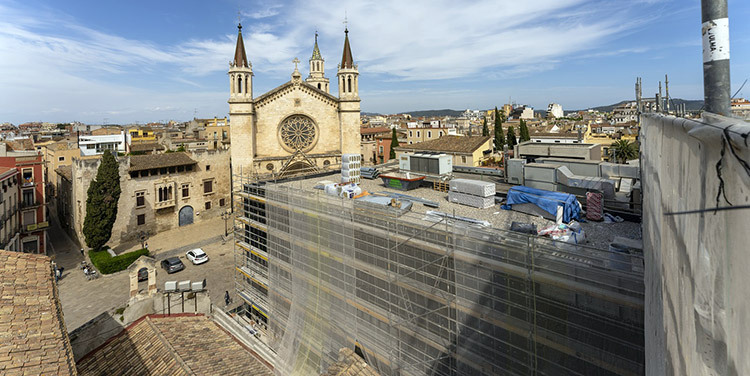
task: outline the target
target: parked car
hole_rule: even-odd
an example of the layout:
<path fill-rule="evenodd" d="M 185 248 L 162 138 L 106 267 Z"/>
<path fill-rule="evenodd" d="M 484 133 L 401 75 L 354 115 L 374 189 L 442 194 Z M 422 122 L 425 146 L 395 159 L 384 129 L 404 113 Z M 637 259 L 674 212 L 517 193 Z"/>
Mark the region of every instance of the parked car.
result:
<path fill-rule="evenodd" d="M 207 255 L 201 248 L 197 248 L 197 249 L 190 250 L 186 252 L 186 256 L 188 260 L 189 260 L 195 265 L 201 264 L 207 262 L 209 259 Z"/>
<path fill-rule="evenodd" d="M 166 270 L 168 274 L 169 274 L 183 270 L 185 266 L 179 258 L 175 257 L 171 257 L 162 261 L 161 264 L 162 268 Z"/>
<path fill-rule="evenodd" d="M 144 267 L 140 269 L 139 268 L 137 278 L 138 282 L 144 281 L 148 280 L 148 269 L 145 267 Z"/>

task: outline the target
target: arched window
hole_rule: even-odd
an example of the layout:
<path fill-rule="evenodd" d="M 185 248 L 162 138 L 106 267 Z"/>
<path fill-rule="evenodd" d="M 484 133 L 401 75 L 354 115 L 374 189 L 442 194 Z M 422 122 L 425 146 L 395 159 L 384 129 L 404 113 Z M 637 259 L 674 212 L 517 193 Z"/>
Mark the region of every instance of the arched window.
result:
<path fill-rule="evenodd" d="M 161 187 L 159 188 L 158 189 L 158 201 L 161 202 L 163 201 L 163 188 Z"/>
<path fill-rule="evenodd" d="M 350 75 L 348 78 L 348 90 L 346 91 L 351 92 L 352 92 L 352 80 Z"/>
<path fill-rule="evenodd" d="M 238 93 L 242 94 L 242 76 L 238 76 Z"/>
<path fill-rule="evenodd" d="M 247 75 L 246 74 L 245 81 L 245 87 L 244 91 L 245 93 L 249 93 L 248 87 L 249 85 L 250 80 L 249 79 Z"/>
<path fill-rule="evenodd" d="M 318 89 L 321 89 L 321 85 L 319 82 L 317 86 L 318 86 Z"/>

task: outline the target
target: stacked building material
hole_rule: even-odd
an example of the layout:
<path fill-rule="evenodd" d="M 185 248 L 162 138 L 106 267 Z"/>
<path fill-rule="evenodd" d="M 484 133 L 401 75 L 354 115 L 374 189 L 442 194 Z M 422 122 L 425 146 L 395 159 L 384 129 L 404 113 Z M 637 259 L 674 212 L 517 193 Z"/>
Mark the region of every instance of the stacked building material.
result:
<path fill-rule="evenodd" d="M 450 181 L 449 201 L 477 208 L 483 209 L 492 207 L 495 203 L 494 196 L 496 192 L 495 184 L 491 182 L 486 182 L 467 179 L 455 179 Z"/>
<path fill-rule="evenodd" d="M 361 173 L 361 177 L 364 178 L 372 180 L 372 179 L 376 179 L 378 178 L 380 174 L 379 170 L 373 167 L 361 167 L 360 171 Z"/>
<path fill-rule="evenodd" d="M 360 170 L 361 166 L 361 156 L 358 154 L 342 154 L 341 175 L 341 182 L 346 183 L 351 182 L 359 184 L 361 180 Z"/>

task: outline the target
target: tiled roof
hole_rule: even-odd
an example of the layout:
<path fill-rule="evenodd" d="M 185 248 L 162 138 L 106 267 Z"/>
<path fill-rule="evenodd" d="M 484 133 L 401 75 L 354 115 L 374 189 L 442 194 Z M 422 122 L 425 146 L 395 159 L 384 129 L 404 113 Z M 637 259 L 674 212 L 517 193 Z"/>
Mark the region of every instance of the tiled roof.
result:
<path fill-rule="evenodd" d="M 366 128 L 362 127 L 361 129 L 360 127 L 360 133 L 363 134 L 368 134 L 387 133 L 391 134 L 391 128 L 389 127 L 382 127 Z"/>
<path fill-rule="evenodd" d="M 321 376 L 380 376 L 373 367 L 369 367 L 365 361 L 352 350 L 348 348 L 342 348 L 339 352 L 338 362 L 331 365 L 328 369 L 326 373 L 321 374 Z"/>
<path fill-rule="evenodd" d="M 185 165 L 192 165 L 198 163 L 183 152 L 177 152 L 173 153 L 169 153 L 148 155 L 136 156 L 130 156 L 130 172 L 145 170 Z"/>
<path fill-rule="evenodd" d="M 62 316 L 62 309 L 59 303 L 50 260 L 48 256 L 4 251 L 0 251 L 0 375 L 77 375 L 72 350 Z"/>
<path fill-rule="evenodd" d="M 6 145 L 8 146 L 8 150 L 15 151 L 22 151 L 27 150 L 31 151 L 36 150 L 33 143 L 32 139 L 16 139 L 18 140 L 5 141 Z"/>
<path fill-rule="evenodd" d="M 142 143 L 138 144 L 133 144 L 130 146 L 130 150 L 134 152 L 147 151 L 151 151 L 155 150 L 160 151 L 166 149 L 161 144 L 155 143 Z"/>
<path fill-rule="evenodd" d="M 72 166 L 70 165 L 59 166 L 55 171 L 55 172 L 65 178 L 69 181 L 72 181 Z"/>
<path fill-rule="evenodd" d="M 403 145 L 396 148 L 394 150 L 405 151 L 417 151 L 440 152 L 472 153 L 487 143 L 491 138 L 491 136 L 459 136 L 447 135 L 436 139 L 408 145 Z"/>
<path fill-rule="evenodd" d="M 124 370 L 128 370 L 127 374 L 140 375 L 273 375 L 272 370 L 215 323 L 205 316 L 167 315 L 149 315 L 137 321 L 101 346 L 79 360 L 78 369 L 80 375 L 102 375 L 123 374 Z"/>

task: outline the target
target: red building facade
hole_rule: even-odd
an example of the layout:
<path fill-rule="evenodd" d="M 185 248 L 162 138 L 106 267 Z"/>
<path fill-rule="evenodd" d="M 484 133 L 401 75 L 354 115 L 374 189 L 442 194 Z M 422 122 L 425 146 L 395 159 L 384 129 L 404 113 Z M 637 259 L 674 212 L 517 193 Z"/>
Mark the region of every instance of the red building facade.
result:
<path fill-rule="evenodd" d="M 46 209 L 46 198 L 44 192 L 45 180 L 42 156 L 31 152 L 9 152 L 0 157 L 0 166 L 17 169 L 18 193 L 18 205 L 21 233 L 19 250 L 28 253 L 40 253 L 45 254 L 47 250 L 47 241 L 46 230 L 49 226 Z"/>

